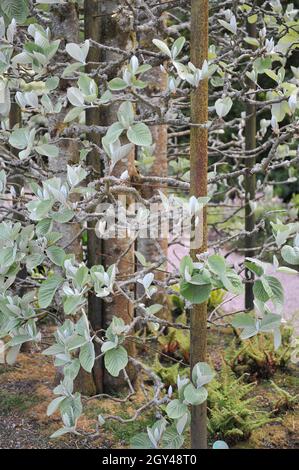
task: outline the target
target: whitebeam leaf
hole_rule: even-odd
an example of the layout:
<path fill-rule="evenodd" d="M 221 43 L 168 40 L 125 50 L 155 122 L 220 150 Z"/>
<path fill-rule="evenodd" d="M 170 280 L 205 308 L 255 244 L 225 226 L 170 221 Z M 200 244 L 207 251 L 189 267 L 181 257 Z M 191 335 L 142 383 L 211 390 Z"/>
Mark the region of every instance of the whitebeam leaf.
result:
<path fill-rule="evenodd" d="M 74 87 L 70 87 L 67 91 L 67 95 L 68 99 L 73 106 L 80 107 L 82 108 L 84 105 L 84 97 L 82 93 L 78 88 Z"/>
<path fill-rule="evenodd" d="M 39 305 L 41 308 L 45 308 L 50 305 L 52 301 L 56 291 L 63 281 L 63 278 L 60 276 L 51 275 L 49 278 L 42 283 L 40 289 L 39 287 L 38 296 Z"/>
<path fill-rule="evenodd" d="M 216 111 L 217 115 L 221 118 L 226 116 L 229 112 L 231 108 L 233 103 L 230 97 L 224 97 L 226 98 L 221 98 L 216 101 L 215 106 Z"/>
<path fill-rule="evenodd" d="M 128 362 L 128 356 L 127 352 L 125 348 L 121 346 L 117 348 L 109 350 L 105 353 L 104 360 L 105 366 L 109 373 L 114 377 L 118 377 L 119 374 L 121 370 L 125 368 Z"/>
<path fill-rule="evenodd" d="M 94 364 L 95 358 L 95 353 L 94 346 L 92 342 L 88 342 L 83 346 L 81 347 L 79 357 L 80 363 L 83 369 L 87 371 L 87 372 L 91 372 Z"/>
<path fill-rule="evenodd" d="M 80 46 L 75 43 L 68 43 L 66 46 L 66 52 L 74 59 L 83 64 L 85 64 L 89 49 L 89 40 L 87 40 Z"/>
<path fill-rule="evenodd" d="M 151 145 L 152 143 L 152 136 L 150 131 L 148 127 L 143 123 L 138 123 L 133 125 L 128 129 L 127 136 L 130 141 L 131 142 L 136 145 L 146 147 Z"/>

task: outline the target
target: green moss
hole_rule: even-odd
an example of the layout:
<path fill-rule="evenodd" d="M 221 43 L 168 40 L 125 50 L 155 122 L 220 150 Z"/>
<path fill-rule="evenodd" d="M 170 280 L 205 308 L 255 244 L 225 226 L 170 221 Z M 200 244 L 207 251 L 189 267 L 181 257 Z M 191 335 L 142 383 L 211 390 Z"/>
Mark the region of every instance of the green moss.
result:
<path fill-rule="evenodd" d="M 156 420 L 152 417 L 148 417 L 150 418 L 137 419 L 137 421 L 128 423 L 122 424 L 116 421 L 111 421 L 106 423 L 105 428 L 106 432 L 112 434 L 111 438 L 122 442 L 124 445 L 128 445 L 133 436 L 139 433 L 144 431 L 148 426 L 152 426 Z"/>

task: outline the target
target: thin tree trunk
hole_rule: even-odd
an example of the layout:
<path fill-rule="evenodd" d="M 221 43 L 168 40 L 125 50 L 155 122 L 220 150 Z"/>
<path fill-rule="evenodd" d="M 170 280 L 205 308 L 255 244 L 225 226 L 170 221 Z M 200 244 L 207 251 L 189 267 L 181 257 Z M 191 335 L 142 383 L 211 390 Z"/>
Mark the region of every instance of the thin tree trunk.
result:
<path fill-rule="evenodd" d="M 21 109 L 18 104 L 14 101 L 12 101 L 9 116 L 9 126 L 12 130 L 14 126 L 18 124 L 21 128 L 22 118 L 21 113 Z M 21 189 L 24 185 L 24 179 L 21 175 L 17 175 L 12 177 L 11 181 L 14 187 L 16 198 L 13 202 L 13 205 L 16 210 L 18 209 L 18 200 L 21 193 Z M 23 343 L 20 350 L 25 353 L 30 351 L 32 346 L 32 342 Z M 27 275 L 27 270 L 25 266 L 18 272 L 18 279 L 25 279 Z M 15 213 L 15 217 L 22 222 L 25 222 L 25 217 L 20 211 L 19 213 Z M 26 291 L 21 283 L 21 287 L 17 288 L 17 292 L 19 296 L 23 296 Z M 11 146 L 11 152 L 17 156 L 20 151 L 12 147 Z"/>
<path fill-rule="evenodd" d="M 52 33 L 55 38 L 59 38 L 65 44 L 71 42 L 79 43 L 79 23 L 78 6 L 74 3 L 64 3 L 66 4 L 55 5 L 51 7 L 52 19 Z M 49 159 L 49 169 L 53 172 L 55 176 L 65 178 L 66 172 L 67 164 L 75 164 L 79 162 L 79 150 L 77 141 L 74 139 L 62 139 L 59 143 L 59 156 L 55 159 Z M 55 229 L 63 234 L 59 243 L 63 246 L 67 247 L 67 251 L 75 254 L 77 259 L 82 259 L 81 226 L 77 223 L 69 223 L 62 226 L 58 224 Z M 87 395 L 91 395 L 95 394 L 96 390 L 92 375 L 81 368 L 74 382 L 74 389 L 79 391 Z M 70 107 L 66 106 L 60 113 L 55 115 L 51 120 L 50 124 L 52 135 L 58 132 L 59 126 L 64 120 L 64 118 Z M 60 86 L 63 90 L 69 86 L 68 80 L 60 79 Z M 62 377 L 61 371 L 58 370 L 55 380 L 56 383 L 60 381 Z M 61 60 L 65 60 L 63 56 Z"/>
<path fill-rule="evenodd" d="M 246 172 L 244 180 L 245 192 L 245 230 L 248 232 L 253 232 L 255 225 L 255 214 L 250 205 L 250 201 L 255 201 L 256 181 L 256 176 Z M 245 148 L 247 152 L 256 148 L 256 105 L 247 102 L 246 107 L 245 141 Z M 250 270 L 246 269 L 245 272 L 246 281 L 245 288 L 245 309 L 253 309 L 254 305 L 253 285 L 254 275 Z M 245 257 L 254 257 L 254 247 L 256 243 L 256 238 L 254 233 L 245 237 Z M 248 23 L 247 29 L 249 37 L 257 37 L 256 24 L 252 24 Z M 245 162 L 246 167 L 249 171 L 255 166 L 255 158 L 248 158 Z M 249 89 L 255 90 L 255 85 L 249 78 L 247 81 Z"/>
<path fill-rule="evenodd" d="M 194 196 L 198 197 L 207 195 L 208 144 L 208 136 L 207 129 L 198 127 L 191 128 L 190 147 L 190 196 Z M 201 68 L 203 63 L 208 57 L 208 27 L 209 5 L 208 0 L 192 0 L 191 5 L 191 60 L 194 65 Z M 207 302 L 193 306 L 191 310 L 190 353 L 190 361 L 191 371 L 197 362 L 206 360 L 207 326 Z M 193 449 L 205 449 L 207 446 L 207 411 L 206 402 L 200 405 L 192 407 L 191 422 L 191 445 Z M 196 91 L 192 92 L 191 103 L 191 122 L 197 124 L 202 124 L 207 122 L 208 118 L 208 80 L 202 80 Z M 199 235 L 202 239 L 202 246 L 191 249 L 191 256 L 196 261 L 196 255 L 207 250 L 207 212 L 204 208 L 201 221 L 197 229 L 203 231 Z"/>
<path fill-rule="evenodd" d="M 90 39 L 101 42 L 101 22 L 99 18 L 100 9 L 98 0 L 85 0 L 84 5 L 84 19 L 85 39 Z M 95 228 L 96 222 L 88 222 L 87 247 L 87 254 L 88 266 L 98 265 L 103 263 L 102 256 L 102 240 L 96 235 Z M 103 301 L 91 293 L 88 299 L 88 317 L 93 330 L 97 331 L 103 328 Z M 103 361 L 100 357 L 95 363 L 93 370 L 93 376 L 97 393 L 103 393 Z M 89 153 L 87 157 L 87 162 L 90 168 L 92 168 L 98 177 L 101 172 L 101 159 L 95 147 Z M 86 125 L 98 125 L 100 121 L 100 112 L 99 108 L 91 108 L 86 111 Z M 100 62 L 101 56 L 100 49 L 96 47 L 91 47 L 89 51 L 88 58 L 88 62 Z M 101 135 L 95 132 L 92 132 L 87 135 L 87 140 L 99 147 L 101 143 Z M 101 355 L 101 345 L 94 343 L 96 356 Z M 86 73 L 90 72 L 94 67 L 94 65 L 86 65 Z"/>
<path fill-rule="evenodd" d="M 51 10 L 53 20 L 51 30 L 54 38 L 58 38 L 65 44 L 71 42 L 78 42 L 79 38 L 79 19 L 76 3 L 67 3 L 69 4 L 54 5 Z M 49 159 L 49 169 L 57 176 L 62 178 L 66 176 L 67 163 L 78 163 L 79 159 L 79 151 L 76 139 L 63 139 L 58 143 L 59 151 L 59 157 Z M 80 236 L 75 237 L 80 233 L 80 224 L 76 223 L 67 223 L 62 226 L 58 224 L 55 228 L 62 233 L 63 236 L 59 243 L 63 246 L 67 246 L 67 251 L 74 253 L 80 258 L 82 257 L 82 250 Z M 50 128 L 53 136 L 59 134 L 59 127 L 64 120 L 64 118 L 68 111 L 67 105 L 60 113 L 54 115 L 50 122 Z M 68 80 L 60 79 L 60 86 L 63 90 L 69 85 Z"/>
<path fill-rule="evenodd" d="M 101 3 L 101 11 L 102 27 L 101 42 L 108 46 L 121 48 L 124 50 L 131 50 L 134 46 L 135 36 L 131 29 L 131 21 L 130 17 L 122 17 L 118 14 L 112 15 L 118 6 L 118 1 L 114 0 L 103 0 Z M 116 262 L 119 273 L 118 277 L 124 279 L 134 274 L 134 245 L 129 237 L 124 238 L 113 238 L 103 241 L 104 264 L 108 266 Z M 133 304 L 123 294 L 118 294 L 109 302 L 104 302 L 103 315 L 103 328 L 105 329 L 110 325 L 113 315 L 122 318 L 126 324 L 130 323 L 134 317 L 134 311 Z M 104 369 L 104 388 L 105 392 L 115 392 L 127 387 L 127 383 L 121 373 L 117 379 L 113 377 Z M 134 149 L 127 158 L 128 163 L 118 162 L 113 171 L 113 176 L 120 176 L 123 171 L 128 170 L 130 175 L 134 167 L 135 153 Z M 112 105 L 101 113 L 102 119 L 101 124 L 106 125 L 111 125 L 116 120 L 116 112 L 120 104 Z M 102 60 L 108 63 L 119 60 L 119 54 L 104 49 L 102 56 Z M 135 355 L 135 346 L 133 341 L 124 343 L 129 355 Z M 136 377 L 136 372 L 133 367 L 129 365 L 127 369 L 128 375 L 131 381 L 134 381 Z M 125 292 L 127 296 L 134 299 L 134 291 L 133 286 Z M 131 202 L 127 197 L 127 205 Z"/>
<path fill-rule="evenodd" d="M 141 172 L 145 175 L 148 174 L 152 176 L 167 177 L 168 173 L 167 144 L 167 125 L 156 125 L 151 127 L 151 131 L 153 139 L 154 147 L 153 155 L 155 159 L 148 171 L 144 170 Z M 157 237 L 151 237 L 145 238 L 138 238 L 137 243 L 137 250 L 143 254 L 147 261 L 154 263 L 161 258 L 161 255 L 167 258 L 168 248 L 168 234 L 159 232 L 163 228 L 161 219 L 157 228 L 159 230 Z M 149 84 L 146 89 L 148 98 L 154 103 L 159 95 L 167 89 L 167 75 L 161 71 L 160 67 L 154 67 L 141 77 Z M 151 298 L 151 303 L 157 303 L 163 306 L 158 315 L 159 317 L 166 318 L 169 316 L 168 296 L 160 290 Z M 167 185 L 156 188 L 149 185 L 144 185 L 137 189 L 141 190 L 141 194 L 144 199 L 148 200 L 156 194 L 159 188 L 165 195 L 167 192 Z M 145 49 L 151 49 L 152 45 L 152 41 L 156 36 L 156 31 L 153 30 L 152 34 L 143 34 L 139 42 L 140 46 Z M 166 276 L 167 261 L 161 266 L 160 271 L 155 271 L 155 279 L 159 281 L 164 281 Z M 137 286 L 137 295 L 142 292 L 143 286 Z M 140 110 L 143 106 L 141 103 L 138 106 Z"/>

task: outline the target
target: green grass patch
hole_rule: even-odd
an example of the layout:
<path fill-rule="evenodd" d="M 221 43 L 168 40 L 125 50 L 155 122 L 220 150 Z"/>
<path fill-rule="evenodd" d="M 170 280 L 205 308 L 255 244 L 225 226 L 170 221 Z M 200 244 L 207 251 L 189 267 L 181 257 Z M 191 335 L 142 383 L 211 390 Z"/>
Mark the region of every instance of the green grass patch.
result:
<path fill-rule="evenodd" d="M 38 403 L 39 399 L 35 395 L 30 396 L 27 394 L 17 393 L 13 393 L 9 391 L 4 390 L 0 392 L 0 409 L 1 413 L 6 414 L 16 411 L 20 412 L 24 412 L 33 406 Z"/>

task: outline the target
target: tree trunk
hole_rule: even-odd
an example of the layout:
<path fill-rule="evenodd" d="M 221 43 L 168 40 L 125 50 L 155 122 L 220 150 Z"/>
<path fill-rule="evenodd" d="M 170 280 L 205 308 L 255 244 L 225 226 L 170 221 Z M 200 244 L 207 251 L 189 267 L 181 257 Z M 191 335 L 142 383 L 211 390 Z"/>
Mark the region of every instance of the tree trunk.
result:
<path fill-rule="evenodd" d="M 152 176 L 167 177 L 168 173 L 167 144 L 167 125 L 153 125 L 151 129 L 154 145 L 154 150 L 153 155 L 155 159 L 152 165 L 148 171 L 142 170 L 143 175 L 147 174 Z M 159 232 L 157 237 L 142 238 L 138 238 L 137 243 L 137 250 L 142 253 L 149 262 L 154 263 L 164 255 L 167 259 L 168 247 L 168 234 L 161 233 Z M 160 67 L 154 67 L 143 75 L 143 79 L 149 84 L 146 89 L 148 97 L 153 104 L 161 92 L 165 91 L 167 84 L 167 75 L 160 70 Z M 163 309 L 161 309 L 158 315 L 163 318 L 169 317 L 169 307 L 166 295 L 160 290 L 151 298 L 151 303 L 157 303 L 163 305 Z M 165 194 L 167 193 L 167 189 L 166 185 L 156 187 L 149 185 L 145 185 L 140 188 L 143 199 L 149 200 L 157 193 L 157 188 Z M 152 40 L 157 36 L 154 30 L 152 34 L 143 35 L 140 41 L 140 46 L 144 49 L 151 49 L 152 45 Z M 167 262 L 165 262 L 160 269 L 155 272 L 155 279 L 159 281 L 164 281 L 166 276 Z M 137 295 L 142 292 L 143 288 L 138 286 L 137 291 Z M 162 229 L 162 220 L 159 220 L 158 230 Z M 141 103 L 138 105 L 140 110 L 143 106 Z"/>
<path fill-rule="evenodd" d="M 79 43 L 79 18 L 77 5 L 74 3 L 67 3 L 59 5 L 54 5 L 51 9 L 53 22 L 51 30 L 54 38 L 58 38 L 62 41 L 60 47 L 70 42 Z M 72 138 L 61 139 L 58 145 L 59 149 L 59 156 L 55 159 L 49 159 L 49 168 L 56 176 L 64 178 L 66 174 L 67 163 L 74 164 L 79 163 L 79 150 L 77 141 Z M 61 246 L 66 247 L 66 251 L 75 254 L 77 260 L 82 259 L 81 228 L 80 224 L 72 222 L 63 225 L 57 224 L 55 229 L 61 232 L 63 236 L 59 242 Z M 79 391 L 86 395 L 91 395 L 95 394 L 96 390 L 92 375 L 86 372 L 81 368 L 77 377 L 74 383 L 74 389 Z M 68 104 L 60 113 L 55 115 L 51 120 L 50 125 L 52 136 L 58 135 L 59 131 L 59 126 L 64 120 L 65 116 L 69 110 Z M 62 90 L 69 86 L 68 80 L 60 79 L 60 86 Z M 54 382 L 58 383 L 61 379 L 61 372 L 59 370 Z M 66 60 L 62 56 L 61 61 Z"/>
<path fill-rule="evenodd" d="M 101 42 L 108 46 L 116 47 L 126 50 L 131 50 L 134 45 L 135 36 L 132 30 L 132 20 L 129 15 L 112 14 L 118 6 L 118 1 L 114 0 L 103 0 L 101 3 L 102 27 Z M 131 239 L 127 238 L 113 238 L 103 241 L 104 264 L 108 266 L 114 263 L 118 263 L 119 278 L 126 278 L 134 274 L 134 246 Z M 134 311 L 133 304 L 123 294 L 118 294 L 109 302 L 104 302 L 103 309 L 103 328 L 105 329 L 110 325 L 113 315 L 122 318 L 126 324 L 130 323 L 134 317 Z M 113 377 L 104 369 L 104 389 L 106 393 L 115 392 L 127 387 L 127 384 L 122 375 L 116 378 Z M 119 104 L 110 106 L 101 113 L 102 117 L 101 125 L 110 125 L 115 122 L 116 114 Z M 135 151 L 132 151 L 128 158 L 128 163 L 118 162 L 113 171 L 113 176 L 120 176 L 122 172 L 129 169 L 130 174 L 130 166 L 134 167 Z M 112 61 L 119 60 L 119 54 L 104 49 L 102 55 L 102 60 L 108 63 Z M 135 346 L 133 341 L 128 341 L 124 343 L 129 355 L 135 355 Z M 127 370 L 130 379 L 133 383 L 136 377 L 136 372 L 133 367 L 129 365 Z M 125 294 L 133 300 L 134 296 L 134 290 L 132 285 L 130 290 L 128 288 Z M 126 204 L 130 204 L 129 197 Z"/>
<path fill-rule="evenodd" d="M 190 196 L 194 196 L 198 197 L 207 195 L 208 146 L 208 134 L 207 129 L 198 127 L 192 127 L 190 139 Z M 208 23 L 209 9 L 208 0 L 192 0 L 191 5 L 191 62 L 197 67 L 201 68 L 203 63 L 208 57 Z M 191 371 L 197 362 L 206 360 L 207 324 L 207 302 L 193 306 L 191 310 L 190 341 L 190 361 Z M 200 405 L 192 407 L 191 418 L 191 445 L 193 449 L 205 449 L 207 446 L 207 411 L 206 402 Z M 192 93 L 191 102 L 191 122 L 195 124 L 202 124 L 207 122 L 208 118 L 208 81 L 207 79 L 200 82 L 199 87 Z M 202 241 L 202 245 L 191 249 L 191 256 L 196 261 L 196 255 L 207 250 L 207 214 L 206 209 L 204 209 L 201 222 L 196 230 L 203 232 L 198 234 Z"/>
<path fill-rule="evenodd" d="M 15 101 L 12 101 L 9 116 L 9 126 L 12 130 L 15 125 L 19 124 L 20 128 L 22 123 L 21 109 Z M 13 184 L 16 196 L 15 200 L 12 201 L 13 205 L 16 210 L 18 209 L 18 200 L 20 196 L 21 189 L 24 185 L 24 179 L 22 175 L 18 175 L 11 178 L 12 185 Z M 20 351 L 25 353 L 30 351 L 32 347 L 32 342 L 27 342 L 22 344 Z M 27 270 L 25 266 L 18 272 L 18 278 L 22 280 L 26 278 L 27 274 Z M 22 286 L 17 288 L 17 292 L 19 296 L 23 296 L 27 290 Z M 15 218 L 24 223 L 25 219 L 22 213 L 15 213 Z M 18 155 L 19 152 L 20 151 L 14 148 L 12 146 L 10 150 L 14 155 Z"/>
<path fill-rule="evenodd" d="M 245 194 L 245 230 L 248 232 L 252 232 L 255 227 L 255 216 L 254 212 L 250 206 L 250 201 L 255 201 L 256 181 L 256 176 L 248 173 L 246 173 L 244 178 Z M 245 148 L 247 152 L 256 148 L 256 106 L 250 103 L 246 103 L 246 113 L 245 136 Z M 254 305 L 253 285 L 254 275 L 250 270 L 245 269 L 246 284 L 245 285 L 245 309 L 253 309 Z M 254 257 L 254 249 L 256 241 L 256 235 L 252 234 L 245 237 L 245 257 Z M 256 24 L 251 24 L 249 22 L 247 26 L 248 36 L 255 38 L 257 33 L 256 28 Z M 250 170 L 255 166 L 255 158 L 247 158 L 245 161 L 246 168 Z M 247 79 L 248 88 L 254 90 L 256 87 L 254 83 L 249 79 Z"/>
<path fill-rule="evenodd" d="M 61 43 L 60 47 L 70 42 L 78 42 L 79 38 L 79 19 L 76 3 L 67 3 L 69 4 L 54 5 L 51 9 L 53 21 L 51 31 L 55 39 L 60 39 Z M 78 163 L 79 159 L 79 153 L 77 141 L 71 138 L 60 139 L 59 146 L 59 157 L 49 159 L 49 168 L 56 176 L 64 178 L 66 174 L 67 163 Z M 61 232 L 63 236 L 59 243 L 63 246 L 67 246 L 67 251 L 73 253 L 80 259 L 82 255 L 81 237 L 75 236 L 80 233 L 80 224 L 71 222 L 62 226 L 57 224 L 55 229 Z M 50 131 L 53 137 L 59 134 L 59 129 L 64 120 L 65 116 L 69 110 L 68 105 L 59 113 L 52 116 L 50 123 Z M 69 86 L 68 80 L 60 79 L 60 86 L 62 90 Z M 63 56 L 61 59 L 66 60 Z"/>
<path fill-rule="evenodd" d="M 101 22 L 99 18 L 100 10 L 98 0 L 85 0 L 84 5 L 84 21 L 85 39 L 91 39 L 100 42 L 101 38 Z M 87 254 L 88 266 L 98 265 L 103 263 L 102 254 L 102 240 L 97 237 L 95 230 L 95 222 L 88 222 L 87 245 Z M 93 330 L 97 331 L 103 328 L 103 301 L 90 292 L 88 300 L 88 317 Z M 103 393 L 103 360 L 100 358 L 96 360 L 93 370 L 93 376 L 97 393 Z M 92 168 L 97 176 L 101 173 L 101 159 L 95 147 L 89 153 L 87 157 L 87 162 L 90 168 Z M 86 111 L 86 125 L 98 125 L 100 121 L 100 112 L 99 108 L 91 108 Z M 88 62 L 100 62 L 101 58 L 100 48 L 95 47 L 90 47 L 88 58 Z M 87 135 L 87 140 L 99 146 L 101 143 L 101 135 L 95 132 L 92 132 Z M 96 357 L 101 354 L 101 345 L 94 343 Z M 95 65 L 89 64 L 85 67 L 87 73 L 93 69 Z"/>

